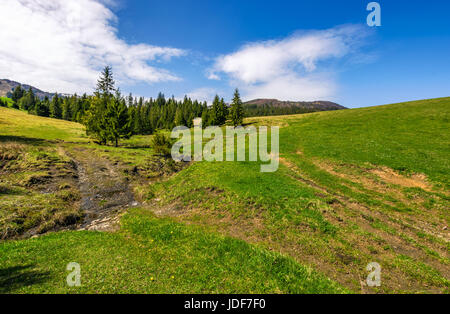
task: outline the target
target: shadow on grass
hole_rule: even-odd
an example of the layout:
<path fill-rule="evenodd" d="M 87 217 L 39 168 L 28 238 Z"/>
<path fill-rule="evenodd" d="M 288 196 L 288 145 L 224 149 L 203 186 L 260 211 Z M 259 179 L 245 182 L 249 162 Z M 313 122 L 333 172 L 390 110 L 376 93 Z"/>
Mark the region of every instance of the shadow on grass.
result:
<path fill-rule="evenodd" d="M 41 145 L 45 143 L 47 143 L 49 142 L 43 139 L 33 138 L 32 138 L 21 136 L 20 136 L 0 135 L 0 143 L 15 142 L 27 144 L 36 145 Z"/>
<path fill-rule="evenodd" d="M 42 283 L 50 279 L 50 273 L 48 272 L 37 271 L 32 269 L 33 265 L 27 265 L 25 266 L 17 266 L 5 268 L 0 268 L 0 293 L 10 293 L 18 289 L 29 286 Z"/>
<path fill-rule="evenodd" d="M 142 144 L 140 145 L 125 144 L 122 146 L 119 145 L 119 148 L 132 149 L 150 149 L 151 147 L 151 145 Z"/>
<path fill-rule="evenodd" d="M 12 189 L 6 186 L 2 185 L 0 185 L 0 195 L 22 195 L 26 194 L 24 192 L 17 189 Z"/>

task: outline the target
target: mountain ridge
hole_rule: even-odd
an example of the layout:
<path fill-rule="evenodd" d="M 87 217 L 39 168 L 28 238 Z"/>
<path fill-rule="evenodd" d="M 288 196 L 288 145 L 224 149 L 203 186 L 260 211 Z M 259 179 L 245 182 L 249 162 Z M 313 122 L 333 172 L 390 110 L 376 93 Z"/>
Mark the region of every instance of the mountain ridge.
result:
<path fill-rule="evenodd" d="M 20 85 L 22 88 L 28 91 L 31 88 L 34 94 L 42 100 L 46 97 L 51 98 L 57 93 L 53 93 L 42 91 L 42 90 L 31 85 L 19 83 L 19 82 L 7 79 L 0 79 L 0 97 L 7 97 L 11 96 L 12 93 L 15 88 Z"/>
<path fill-rule="evenodd" d="M 334 102 L 326 101 L 281 101 L 277 99 L 268 99 L 260 98 L 244 102 L 243 105 L 248 107 L 253 106 L 260 107 L 269 106 L 277 108 L 285 108 L 292 107 L 308 109 L 313 109 L 325 111 L 328 110 L 336 110 L 349 109 Z"/>

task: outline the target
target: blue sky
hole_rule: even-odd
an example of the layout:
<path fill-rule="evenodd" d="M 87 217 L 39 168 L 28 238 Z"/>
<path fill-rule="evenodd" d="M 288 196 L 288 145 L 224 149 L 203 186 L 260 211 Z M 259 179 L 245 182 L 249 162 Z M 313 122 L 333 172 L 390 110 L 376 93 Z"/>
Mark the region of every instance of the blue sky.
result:
<path fill-rule="evenodd" d="M 244 99 L 269 97 L 285 100 L 332 100 L 349 107 L 360 107 L 426 98 L 450 96 L 450 2 L 439 0 L 424 1 L 414 0 L 377 1 L 381 6 L 381 27 L 366 26 L 368 0 L 325 1 L 207 0 L 195 0 L 163 1 L 159 0 L 99 1 L 94 0 L 64 1 L 59 3 L 31 0 L 27 5 L 13 0 L 4 0 L 0 12 L 0 26 L 12 28 L 0 35 L 2 44 L 23 32 L 22 38 L 43 37 L 47 32 L 55 47 L 50 53 L 41 42 L 16 41 L 15 46 L 0 48 L 0 71 L 11 78 L 34 84 L 43 89 L 55 88 L 62 92 L 80 92 L 92 86 L 100 67 L 111 63 L 122 92 L 153 98 L 160 90 L 167 96 L 182 97 L 186 94 L 196 98 L 211 100 L 215 93 L 229 100 L 235 87 L 239 87 Z M 19 27 L 13 24 L 28 13 L 27 25 L 33 20 L 41 31 L 35 36 L 32 27 Z M 28 54 L 43 55 L 30 71 Z M 48 69 L 59 69 L 57 76 L 47 73 Z M 18 51 L 13 60 L 8 50 Z M 15 18 L 8 11 L 22 13 Z M 56 25 L 65 33 L 55 33 Z M 72 34 L 70 43 L 64 34 Z"/>
<path fill-rule="evenodd" d="M 117 13 L 119 20 L 119 35 L 134 42 L 146 42 L 157 45 L 170 46 L 190 50 L 199 60 L 175 63 L 172 69 L 187 76 L 182 82 L 135 88 L 136 93 L 153 95 L 159 88 L 167 93 L 182 94 L 200 87 L 211 87 L 225 92 L 228 97 L 232 89 L 228 82 L 212 82 L 203 75 L 203 68 L 208 65 L 207 59 L 212 59 L 218 55 L 232 53 L 246 43 L 284 38 L 298 31 L 329 29 L 342 24 L 365 24 L 367 15 L 366 6 L 370 1 L 357 0 L 335 1 L 279 1 L 243 0 L 214 1 L 210 0 L 182 1 L 135 1 L 122 2 Z M 371 57 L 365 63 L 341 65 L 336 73 L 338 86 L 335 100 L 347 106 L 354 107 L 382 104 L 407 100 L 450 95 L 450 1 L 417 1 L 397 0 L 393 1 L 378 1 L 382 10 L 382 27 L 376 27 L 363 52 Z"/>

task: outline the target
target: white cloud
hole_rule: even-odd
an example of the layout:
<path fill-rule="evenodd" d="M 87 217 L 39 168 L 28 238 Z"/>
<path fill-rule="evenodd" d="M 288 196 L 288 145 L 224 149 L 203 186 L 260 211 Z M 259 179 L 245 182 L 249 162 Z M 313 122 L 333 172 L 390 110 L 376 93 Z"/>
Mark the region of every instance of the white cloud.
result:
<path fill-rule="evenodd" d="M 300 77 L 299 75 L 291 74 L 285 74 L 287 75 L 277 76 L 266 82 L 259 84 L 245 85 L 243 98 L 246 100 L 250 100 L 260 98 L 275 98 L 281 100 L 303 101 L 320 100 L 333 100 L 337 89 L 334 80 L 324 74 L 313 76 Z"/>
<path fill-rule="evenodd" d="M 33 85 L 44 90 L 72 93 L 77 92 L 90 92 L 94 87 L 99 71 L 106 65 L 112 65 L 117 82 L 141 81 L 149 83 L 180 80 L 180 78 L 166 70 L 149 64 L 170 60 L 170 58 L 184 55 L 185 51 L 179 49 L 142 44 L 130 45 L 117 37 L 117 29 L 113 26 L 117 18 L 106 5 L 112 5 L 111 0 L 0 0 L 0 78 L 7 78 Z"/>
<path fill-rule="evenodd" d="M 234 53 L 218 57 L 213 67 L 208 73 L 208 79 L 219 79 L 221 74 L 225 74 L 229 78 L 231 83 L 241 87 L 243 96 L 247 100 L 254 98 L 277 98 L 281 100 L 301 100 L 332 99 L 336 91 L 336 84 L 330 69 L 325 70 L 320 66 L 322 62 L 337 60 L 356 52 L 367 32 L 360 26 L 348 25 L 320 31 L 303 32 L 281 40 L 274 40 L 247 44 Z"/>
<path fill-rule="evenodd" d="M 211 73 L 207 73 L 207 78 L 211 80 L 220 80 L 220 76 L 213 72 L 209 72 Z"/>

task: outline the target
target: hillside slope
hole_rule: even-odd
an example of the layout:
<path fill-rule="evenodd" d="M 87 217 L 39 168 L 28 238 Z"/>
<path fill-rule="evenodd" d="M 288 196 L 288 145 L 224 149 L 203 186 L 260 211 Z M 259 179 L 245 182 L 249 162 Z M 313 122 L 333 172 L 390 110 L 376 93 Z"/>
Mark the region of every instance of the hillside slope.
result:
<path fill-rule="evenodd" d="M 157 218 L 145 203 L 130 209 L 121 195 L 123 182 L 129 182 L 139 190 L 147 187 L 152 181 L 174 172 L 173 165 L 152 155 L 148 145 L 150 137 L 136 137 L 125 142 L 121 148 L 99 146 L 88 143 L 80 124 L 30 115 L 18 110 L 0 108 L 0 293 L 297 293 L 348 293 L 346 289 L 310 268 L 302 265 L 290 258 L 198 226 L 187 226 L 172 219 Z M 81 287 L 67 287 L 66 282 L 66 265 L 74 261 L 82 267 Z M 103 227 L 105 212 L 112 210 L 118 213 L 110 219 L 115 225 L 120 218 L 120 227 L 112 224 Z M 101 220 L 95 228 L 85 228 L 94 220 Z M 11 240 L 16 237 L 27 238 L 34 234 L 36 238 L 22 240 Z M 82 231 L 83 229 L 105 230 L 110 232 Z M 68 231 L 75 228 L 81 231 Z"/>
<path fill-rule="evenodd" d="M 281 101 L 274 99 L 256 99 L 243 103 L 244 112 L 247 117 L 264 116 L 285 115 L 289 115 L 323 111 L 341 110 L 346 108 L 333 102 L 325 101 L 300 102 L 290 101 Z"/>
<path fill-rule="evenodd" d="M 259 173 L 259 164 L 250 162 L 232 163 L 197 163 L 168 181 L 151 187 L 160 214 L 175 216 L 181 221 L 212 226 L 221 232 L 280 251 L 323 272 L 356 292 L 448 292 L 450 274 L 448 212 L 450 196 L 448 192 L 450 140 L 449 131 L 450 97 L 376 107 L 299 115 L 248 119 L 247 123 L 258 125 L 280 125 L 281 167 L 276 173 Z M 365 286 L 366 266 L 373 261 L 379 263 L 383 270 L 382 287 L 374 289 Z"/>
<path fill-rule="evenodd" d="M 297 108 L 311 109 L 319 111 L 335 110 L 346 109 L 345 107 L 335 103 L 327 101 L 312 101 L 308 102 L 302 101 L 280 101 L 276 99 L 257 99 L 253 100 L 247 101 L 243 103 L 244 107 L 255 106 L 255 107 L 268 106 L 276 108 L 296 107 Z"/>
<path fill-rule="evenodd" d="M 22 84 L 18 82 L 6 79 L 0 79 L 0 97 L 9 97 L 9 96 L 17 86 L 21 85 L 23 89 L 27 90 L 28 92 L 29 88 L 31 88 L 34 94 L 41 99 L 47 97 L 51 98 L 55 95 L 52 93 L 45 92 L 37 88 L 27 84 Z"/>
<path fill-rule="evenodd" d="M 450 97 L 376 107 L 288 116 L 246 119 L 246 125 L 280 125 L 280 169 L 274 173 L 260 173 L 260 162 L 197 162 L 174 174 L 170 164 L 159 160 L 152 165 L 149 147 L 150 137 L 134 137 L 118 148 L 89 145 L 79 132 L 80 125 L 62 123 L 63 135 L 69 143 L 55 143 L 63 149 L 74 151 L 80 147 L 107 158 L 113 164 L 123 166 L 141 208 L 130 210 L 122 218 L 122 228 L 114 233 L 70 232 L 57 233 L 30 240 L 4 242 L 0 244 L 0 269 L 18 269 L 17 274 L 0 278 L 10 288 L 6 292 L 67 292 L 64 285 L 65 265 L 74 259 L 86 266 L 86 285 L 76 292 L 277 292 L 346 292 L 341 287 L 359 293 L 450 292 L 449 223 L 449 142 Z M 42 119 L 0 107 L 0 140 L 35 146 L 28 138 L 45 138 L 45 145 L 55 145 L 54 136 L 42 131 Z M 368 273 L 366 266 L 374 261 L 382 266 L 382 286 L 371 288 L 364 283 Z M 13 124 L 3 114 L 16 114 Z M 25 284 L 19 279 L 31 276 L 34 280 Z M 167 172 L 171 174 L 154 176 L 154 172 Z M 25 194 L 7 197 L 29 197 Z M 114 265 L 113 271 L 104 265 Z"/>

